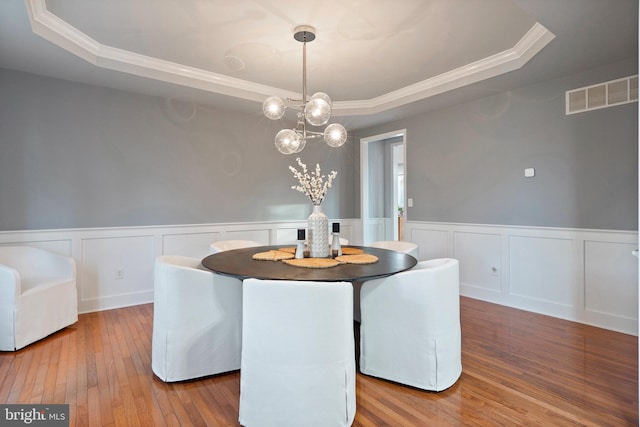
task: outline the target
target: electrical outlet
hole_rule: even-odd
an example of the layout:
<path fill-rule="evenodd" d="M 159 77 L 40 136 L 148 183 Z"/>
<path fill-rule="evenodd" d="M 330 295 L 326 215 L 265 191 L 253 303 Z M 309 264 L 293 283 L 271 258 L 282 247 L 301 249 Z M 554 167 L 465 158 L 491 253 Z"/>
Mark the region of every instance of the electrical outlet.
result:
<path fill-rule="evenodd" d="M 116 280 L 120 280 L 124 279 L 125 273 L 124 268 L 116 268 L 114 271 L 114 279 Z"/>

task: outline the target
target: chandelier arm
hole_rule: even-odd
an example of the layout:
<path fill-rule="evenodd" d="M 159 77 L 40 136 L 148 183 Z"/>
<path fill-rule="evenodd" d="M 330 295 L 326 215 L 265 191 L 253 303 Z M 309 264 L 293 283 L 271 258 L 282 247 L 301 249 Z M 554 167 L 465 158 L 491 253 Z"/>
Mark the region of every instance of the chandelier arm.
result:
<path fill-rule="evenodd" d="M 286 98 L 287 102 L 297 103 L 292 107 L 304 107 L 304 104 L 302 99 L 298 99 Z"/>
<path fill-rule="evenodd" d="M 323 132 L 319 132 L 315 131 L 307 130 L 305 128 L 301 129 L 297 126 L 298 127 L 292 128 L 293 131 L 297 133 L 304 139 L 316 139 L 324 136 Z"/>
<path fill-rule="evenodd" d="M 307 130 L 305 139 L 314 139 L 319 138 L 323 136 L 323 133 L 319 132 L 312 131 L 308 131 Z"/>

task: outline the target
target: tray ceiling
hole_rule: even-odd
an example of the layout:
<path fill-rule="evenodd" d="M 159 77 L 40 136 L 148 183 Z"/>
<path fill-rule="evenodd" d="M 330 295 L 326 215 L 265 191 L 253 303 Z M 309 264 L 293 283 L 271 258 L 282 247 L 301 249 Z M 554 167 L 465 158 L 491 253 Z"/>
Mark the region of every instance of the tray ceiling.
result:
<path fill-rule="evenodd" d="M 317 39 L 308 45 L 307 72 L 309 92 L 325 91 L 334 99 L 334 114 L 352 117 L 352 127 L 418 113 L 428 109 L 609 63 L 637 54 L 637 1 L 633 0 L 404 0 L 371 0 L 302 2 L 289 0 L 207 0 L 168 0 L 161 2 L 150 0 L 7 0 L 0 4 L 0 67 L 173 98 L 188 98 L 217 107 L 256 111 L 266 96 L 300 97 L 302 82 L 302 45 L 293 39 L 293 28 L 304 23 L 316 27 Z"/>

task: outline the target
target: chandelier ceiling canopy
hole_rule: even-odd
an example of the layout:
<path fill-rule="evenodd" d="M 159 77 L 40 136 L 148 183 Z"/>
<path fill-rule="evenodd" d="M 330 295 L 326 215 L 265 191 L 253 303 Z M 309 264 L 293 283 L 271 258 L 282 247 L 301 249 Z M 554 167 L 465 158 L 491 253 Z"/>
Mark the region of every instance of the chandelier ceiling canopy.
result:
<path fill-rule="evenodd" d="M 309 25 L 295 27 L 294 39 L 303 44 L 302 89 L 302 99 L 283 99 L 277 96 L 272 96 L 266 99 L 263 104 L 263 112 L 266 117 L 273 120 L 277 120 L 283 117 L 288 105 L 298 110 L 296 127 L 292 129 L 283 129 L 276 134 L 275 145 L 282 154 L 300 153 L 305 147 L 307 140 L 323 137 L 325 142 L 332 147 L 341 147 L 347 140 L 347 130 L 340 124 L 336 123 L 330 124 L 322 131 L 311 130 L 309 126 L 318 127 L 323 126 L 329 122 L 332 110 L 332 101 L 327 93 L 317 92 L 307 99 L 306 76 L 306 43 L 315 40 L 315 29 Z"/>

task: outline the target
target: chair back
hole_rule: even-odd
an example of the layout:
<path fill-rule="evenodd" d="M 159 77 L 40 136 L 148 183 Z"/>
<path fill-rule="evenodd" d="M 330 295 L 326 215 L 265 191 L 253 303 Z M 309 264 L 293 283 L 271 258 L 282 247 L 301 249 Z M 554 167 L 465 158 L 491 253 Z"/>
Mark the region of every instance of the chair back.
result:
<path fill-rule="evenodd" d="M 164 381 L 179 381 L 236 370 L 240 368 L 242 315 L 242 282 L 238 279 L 216 274 L 202 268 L 200 260 L 181 256 L 161 256 L 156 259 L 154 275 L 154 311 L 152 345 L 152 371 Z"/>
<path fill-rule="evenodd" d="M 355 360 L 352 309 L 352 285 L 343 281 L 337 283 L 246 279 L 244 283 L 243 308 L 243 342 L 241 376 L 240 423 L 245 426 L 298 426 L 302 425 L 341 426 L 350 426 L 355 415 Z"/>
<path fill-rule="evenodd" d="M 219 252 L 231 250 L 252 247 L 264 246 L 260 243 L 255 241 L 247 240 L 227 240 L 215 242 L 210 245 L 211 251 L 211 255 Z"/>
<path fill-rule="evenodd" d="M 73 258 L 35 247 L 25 246 L 0 246 L 0 351 L 13 351 L 46 337 L 63 328 L 78 321 L 78 299 L 76 283 L 76 265 Z"/>
<path fill-rule="evenodd" d="M 22 280 L 28 282 L 41 277 L 70 277 L 75 281 L 76 275 L 76 267 L 73 258 L 61 255 L 39 248 L 28 246 L 0 246 L 0 264 L 4 265 L 18 272 Z"/>
<path fill-rule="evenodd" d="M 360 366 L 361 372 L 424 389 L 440 391 L 454 384 L 461 372 L 461 340 L 459 300 L 459 265 L 457 260 L 448 258 L 420 262 L 413 269 L 384 278 L 365 282 L 361 289 L 361 351 Z"/>
<path fill-rule="evenodd" d="M 402 252 L 410 255 L 419 260 L 418 255 L 419 253 L 417 244 L 411 242 L 401 241 L 378 241 L 369 245 L 372 247 L 397 251 L 398 252 Z"/>

